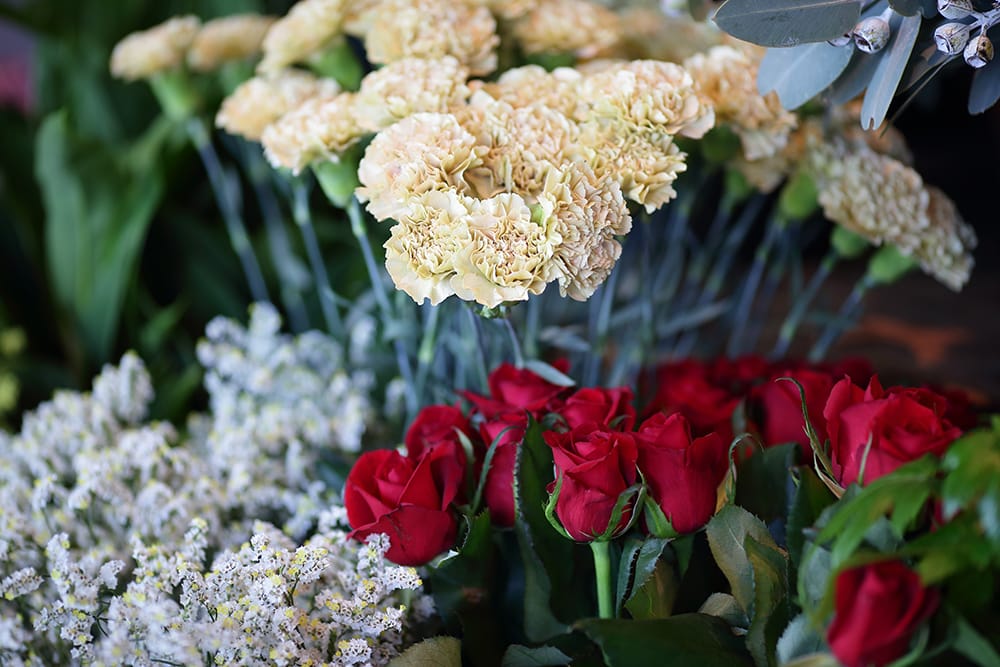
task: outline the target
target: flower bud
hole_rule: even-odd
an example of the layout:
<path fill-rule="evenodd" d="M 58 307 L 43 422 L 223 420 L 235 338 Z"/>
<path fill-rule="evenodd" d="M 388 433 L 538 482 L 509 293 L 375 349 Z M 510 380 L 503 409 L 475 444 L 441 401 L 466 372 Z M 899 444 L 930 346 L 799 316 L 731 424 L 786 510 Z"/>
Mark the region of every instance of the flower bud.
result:
<path fill-rule="evenodd" d="M 962 51 L 966 46 L 969 40 L 971 27 L 961 23 L 952 22 L 940 25 L 935 31 L 934 38 L 938 51 L 950 55 L 954 55 Z"/>
<path fill-rule="evenodd" d="M 983 33 L 969 41 L 964 51 L 964 58 L 969 65 L 975 68 L 982 68 L 992 60 L 994 55 L 994 49 L 992 41 Z"/>
<path fill-rule="evenodd" d="M 874 53 L 881 50 L 888 42 L 891 32 L 888 21 L 880 16 L 865 18 L 857 24 L 852 33 L 857 48 L 866 53 Z"/>
<path fill-rule="evenodd" d="M 853 38 L 851 33 L 846 33 L 827 41 L 831 46 L 838 47 L 842 47 L 852 42 Z"/>
<path fill-rule="evenodd" d="M 960 19 L 965 17 L 974 12 L 974 8 L 972 4 L 971 0 L 938 0 L 937 5 L 939 13 L 946 18 L 951 19 Z"/>

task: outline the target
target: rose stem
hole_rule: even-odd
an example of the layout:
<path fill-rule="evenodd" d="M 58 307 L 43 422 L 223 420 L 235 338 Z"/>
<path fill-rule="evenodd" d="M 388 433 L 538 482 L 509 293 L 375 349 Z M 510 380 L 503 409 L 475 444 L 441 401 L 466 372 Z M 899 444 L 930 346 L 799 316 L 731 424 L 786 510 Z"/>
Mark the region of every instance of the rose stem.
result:
<path fill-rule="evenodd" d="M 304 243 L 316 286 L 325 323 L 330 334 L 336 336 L 343 333 L 343 324 L 336 305 L 335 294 L 331 286 L 312 222 L 312 218 L 308 201 L 309 195 L 305 180 L 301 179 L 292 180 L 293 217 Z"/>
<path fill-rule="evenodd" d="M 235 179 L 230 180 L 224 170 L 210 139 L 209 133 L 201 119 L 193 116 L 184 125 L 189 138 L 196 149 L 208 175 L 211 187 L 221 213 L 232 246 L 240 261 L 254 301 L 269 301 L 262 272 L 254 254 L 244 222 L 238 212 L 236 183 Z"/>
<path fill-rule="evenodd" d="M 771 358 L 780 359 L 786 356 L 800 324 L 814 298 L 825 281 L 830 275 L 838 260 L 839 254 L 831 249 L 824 257 L 802 292 L 793 304 L 781 326 L 778 339 L 771 353 Z"/>
<path fill-rule="evenodd" d="M 594 541 L 589 544 L 592 551 L 595 569 L 595 577 L 598 599 L 599 617 L 603 619 L 614 619 L 613 596 L 609 547 L 609 541 Z"/>

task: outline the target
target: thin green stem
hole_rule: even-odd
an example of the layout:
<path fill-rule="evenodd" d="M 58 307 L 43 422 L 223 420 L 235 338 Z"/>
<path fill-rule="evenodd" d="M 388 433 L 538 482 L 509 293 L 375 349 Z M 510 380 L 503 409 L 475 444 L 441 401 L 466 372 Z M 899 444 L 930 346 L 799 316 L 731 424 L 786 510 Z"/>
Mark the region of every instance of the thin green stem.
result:
<path fill-rule="evenodd" d="M 831 346 L 853 320 L 867 291 L 877 283 L 867 272 L 855 285 L 835 317 L 827 323 L 821 335 L 809 353 L 809 361 L 816 362 L 823 360 Z"/>
<path fill-rule="evenodd" d="M 344 326 L 336 304 L 336 295 L 331 286 L 312 222 L 312 218 L 309 206 L 309 194 L 305 182 L 299 178 L 292 182 L 293 217 L 302 237 L 318 294 L 321 308 L 328 333 L 339 338 L 344 335 Z"/>
<path fill-rule="evenodd" d="M 771 358 L 782 358 L 786 356 L 797 331 L 808 309 L 819 290 L 831 273 L 840 256 L 831 249 L 823 259 L 805 287 L 790 309 L 779 330 L 779 336 L 771 354 Z"/>
<path fill-rule="evenodd" d="M 471 355 L 475 358 L 479 379 L 478 386 L 476 387 L 478 391 L 485 391 L 488 386 L 488 371 L 487 367 L 485 342 L 478 314 L 473 311 L 472 307 L 465 307 L 472 329 L 472 335 L 471 339 L 475 342 L 476 351 Z"/>
<path fill-rule="evenodd" d="M 191 117 L 184 125 L 190 139 L 195 147 L 206 170 L 213 193 L 216 199 L 233 248 L 238 257 L 247 280 L 254 301 L 269 301 L 264 279 L 251 245 L 245 224 L 239 212 L 239 206 L 236 199 L 235 183 L 228 179 L 210 139 L 209 132 L 200 118 Z"/>
<path fill-rule="evenodd" d="M 610 546 L 608 541 L 592 541 L 590 545 L 594 561 L 595 575 L 595 581 L 597 590 L 599 617 L 603 619 L 614 619 L 613 584 L 611 575 Z"/>
<path fill-rule="evenodd" d="M 434 354 L 436 347 L 441 306 L 435 306 L 428 304 L 422 307 L 427 311 L 424 321 L 423 332 L 417 358 L 418 363 L 416 376 L 417 390 L 418 396 L 423 396 L 431 364 L 434 359 Z"/>
<path fill-rule="evenodd" d="M 503 327 L 508 335 L 511 343 L 512 352 L 515 366 L 520 369 L 524 367 L 525 360 L 518 337 L 509 316 L 502 318 Z"/>
<path fill-rule="evenodd" d="M 537 359 L 539 356 L 539 334 L 541 311 L 541 306 L 540 301 L 543 295 L 538 295 L 528 300 L 525 307 L 526 311 L 525 320 L 525 334 L 524 353 L 527 359 Z"/>
<path fill-rule="evenodd" d="M 769 260 L 771 249 L 783 225 L 779 220 L 772 218 L 768 225 L 764 238 L 755 251 L 754 260 L 744 281 L 733 317 L 732 329 L 726 350 L 727 355 L 731 357 L 745 350 L 745 333 L 750 319 L 752 306 Z"/>

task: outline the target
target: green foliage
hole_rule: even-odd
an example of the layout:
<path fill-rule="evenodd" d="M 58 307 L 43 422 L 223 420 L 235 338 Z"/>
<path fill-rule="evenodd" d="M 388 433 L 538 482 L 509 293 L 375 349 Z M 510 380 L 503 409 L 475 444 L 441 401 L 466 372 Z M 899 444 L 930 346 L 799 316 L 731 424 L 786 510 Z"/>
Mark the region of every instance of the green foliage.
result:
<path fill-rule="evenodd" d="M 855 51 L 851 45 L 838 47 L 822 42 L 817 42 L 784 49 L 769 49 L 762 60 L 758 75 L 758 86 L 762 95 L 775 90 L 784 108 L 797 109 L 809 101 L 833 83 L 845 71 Z"/>
<path fill-rule="evenodd" d="M 556 667 L 570 664 L 570 657 L 555 647 L 547 646 L 532 648 L 519 645 L 510 645 L 504 654 L 501 667 Z"/>
<path fill-rule="evenodd" d="M 461 667 L 462 663 L 461 656 L 461 643 L 458 639 L 451 637 L 434 637 L 422 641 L 412 646 L 391 661 L 387 667 Z"/>
<path fill-rule="evenodd" d="M 802 43 L 828 41 L 849 32 L 859 18 L 860 4 L 855 0 L 728 0 L 715 14 L 715 21 L 722 29 L 738 38 L 765 46 L 790 47 Z"/>
<path fill-rule="evenodd" d="M 891 102 L 896 92 L 916 41 L 922 19 L 918 16 L 908 16 L 894 19 L 889 23 L 893 33 L 889 43 L 885 48 L 878 64 L 867 87 L 861 110 L 861 124 L 864 129 L 874 130 L 880 127 L 885 119 Z"/>
<path fill-rule="evenodd" d="M 575 625 L 600 647 L 608 667 L 634 667 L 638 665 L 660 665 L 664 667 L 688 667 L 695 664 L 701 667 L 748 667 L 753 664 L 741 640 L 734 636 L 725 622 L 717 618 L 703 614 L 681 614 L 666 619 L 638 621 L 587 619 Z"/>
<path fill-rule="evenodd" d="M 778 549 L 765 525 L 748 511 L 735 505 L 727 505 L 708 522 L 706 530 L 713 557 L 730 584 L 733 595 L 749 616 L 754 606 L 754 573 L 745 546 L 748 536 L 759 544 L 771 549 Z"/>

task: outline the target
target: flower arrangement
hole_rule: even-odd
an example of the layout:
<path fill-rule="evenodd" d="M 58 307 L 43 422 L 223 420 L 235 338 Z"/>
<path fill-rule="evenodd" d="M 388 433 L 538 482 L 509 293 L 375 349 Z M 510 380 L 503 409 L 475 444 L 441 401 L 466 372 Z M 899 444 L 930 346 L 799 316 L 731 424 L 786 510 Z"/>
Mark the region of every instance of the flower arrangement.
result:
<path fill-rule="evenodd" d="M 921 20 L 922 3 L 840 1 L 796 8 L 777 0 L 756 12 L 730 0 L 715 15 L 722 29 L 776 47 L 759 14 L 791 20 L 806 47 L 766 51 L 683 13 L 581 0 L 298 0 L 285 15 L 179 16 L 120 40 L 109 60 L 115 78 L 146 82 L 162 110 L 164 133 L 184 137 L 197 154 L 252 301 L 248 325 L 216 317 L 193 351 L 207 401 L 181 424 L 149 419 L 154 380 L 135 352 L 104 368 L 88 392 L 62 392 L 23 416 L 18 432 L 0 431 L 0 663 L 16 665 L 504 665 L 753 665 L 757 667 L 1000 665 L 996 579 L 1000 563 L 1000 423 L 981 418 L 961 392 L 884 383 L 865 360 L 827 360 L 829 348 L 857 317 L 866 293 L 918 268 L 956 292 L 970 280 L 977 235 L 945 193 L 925 182 L 885 113 Z M 772 77 L 786 58 L 802 59 L 803 49 L 833 63 L 821 89 Z M 854 93 L 831 105 L 812 100 L 857 59 L 883 52 L 861 103 L 860 75 L 843 75 Z M 983 43 L 995 12 L 939 2 L 941 15 L 976 23 L 974 63 L 989 59 Z M 821 294 L 831 272 L 863 266 L 860 276 L 839 308 Z M 256 239 L 243 192 L 250 186 L 266 239 Z M 961 29 L 936 31 L 940 51 L 956 54 Z M 48 125 L 46 146 L 58 146 L 66 118 Z M 813 266 L 802 250 L 817 240 L 827 253 Z M 331 238 L 349 236 L 351 251 L 330 254 Z M 854 20 L 849 47 L 839 25 Z"/>

